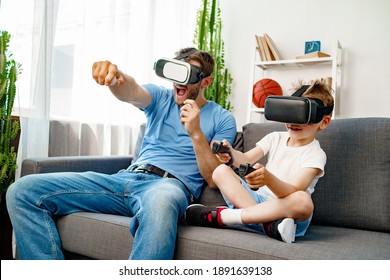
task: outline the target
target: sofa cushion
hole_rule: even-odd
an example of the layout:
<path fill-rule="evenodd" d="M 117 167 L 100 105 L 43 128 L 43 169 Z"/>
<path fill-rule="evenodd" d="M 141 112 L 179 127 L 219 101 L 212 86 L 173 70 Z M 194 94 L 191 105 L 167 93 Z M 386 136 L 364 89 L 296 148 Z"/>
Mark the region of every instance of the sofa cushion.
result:
<path fill-rule="evenodd" d="M 313 198 L 315 205 L 315 214 L 313 222 L 328 225 L 349 227 L 390 232 L 390 118 L 358 118 L 356 119 L 347 119 L 333 120 L 328 129 L 318 135 L 318 139 L 327 155 L 327 164 L 325 170 L 325 176 L 318 183 Z"/>
<path fill-rule="evenodd" d="M 134 163 L 137 161 L 142 145 L 145 132 L 146 126 L 146 124 L 144 123 L 140 125 L 140 128 L 137 137 L 136 143 L 134 149 L 134 151 L 132 155 L 133 159 L 132 163 Z"/>
<path fill-rule="evenodd" d="M 59 233 L 60 233 L 62 246 L 65 251 L 75 254 L 83 258 L 102 259 L 128 259 L 132 248 L 132 243 L 133 239 L 129 230 L 130 218 L 116 215 L 81 212 L 61 217 L 56 222 Z"/>
<path fill-rule="evenodd" d="M 312 225 L 303 239 L 298 238 L 294 244 L 287 244 L 268 237 L 259 233 L 254 233 L 247 230 L 209 228 L 180 225 L 179 229 L 175 254 L 175 259 L 204 259 L 208 260 L 227 259 L 313 259 L 389 259 L 390 237 L 388 233 Z M 85 213 L 76 213 L 59 218 L 57 224 L 61 237 L 63 249 L 67 252 L 66 255 L 75 258 L 110 259 L 114 260 L 127 259 L 131 251 L 133 239 L 129 231 L 129 225 L 131 218 L 105 214 Z"/>
<path fill-rule="evenodd" d="M 325 176 L 320 179 L 313 194 L 313 199 L 315 207 L 313 219 L 313 224 L 346 227 L 361 229 L 377 230 L 390 232 L 390 153 L 390 118 L 356 118 L 354 119 L 334 119 L 326 130 L 319 133 L 317 138 L 327 155 L 327 164 L 325 168 Z M 265 135 L 273 131 L 285 129 L 283 124 L 270 122 L 261 124 L 255 123 L 248 124 L 243 127 L 244 151 L 248 151 Z"/>

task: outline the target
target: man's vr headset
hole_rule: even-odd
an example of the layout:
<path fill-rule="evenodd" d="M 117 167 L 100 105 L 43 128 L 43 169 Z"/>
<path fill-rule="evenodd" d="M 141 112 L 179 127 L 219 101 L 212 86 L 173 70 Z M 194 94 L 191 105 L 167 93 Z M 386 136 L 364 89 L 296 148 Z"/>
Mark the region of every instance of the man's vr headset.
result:
<path fill-rule="evenodd" d="M 321 121 L 324 115 L 329 115 L 333 110 L 334 105 L 324 106 L 323 102 L 319 99 L 314 98 L 300 97 L 309 89 L 310 85 L 304 85 L 290 96 L 267 96 L 265 103 L 265 110 L 264 115 L 266 119 L 279 122 L 298 124 L 302 124 L 317 123 Z"/>
<path fill-rule="evenodd" d="M 176 57 L 172 59 L 166 58 L 159 59 L 154 65 L 154 69 L 157 75 L 162 78 L 169 80 L 177 84 L 185 85 L 198 83 L 201 80 L 207 76 L 203 73 L 201 68 L 199 67 L 180 60 L 187 57 L 191 54 L 198 51 L 195 49 L 193 49 Z"/>

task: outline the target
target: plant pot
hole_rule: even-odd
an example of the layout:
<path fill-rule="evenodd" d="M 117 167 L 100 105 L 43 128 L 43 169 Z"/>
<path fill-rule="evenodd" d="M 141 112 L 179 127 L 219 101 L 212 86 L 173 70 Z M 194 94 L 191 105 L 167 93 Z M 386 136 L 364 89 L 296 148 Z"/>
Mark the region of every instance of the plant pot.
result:
<path fill-rule="evenodd" d="M 7 211 L 5 193 L 4 193 L 1 200 L 0 207 L 0 254 L 1 260 L 9 260 L 13 259 L 12 252 L 12 232 L 13 230 L 11 222 Z"/>

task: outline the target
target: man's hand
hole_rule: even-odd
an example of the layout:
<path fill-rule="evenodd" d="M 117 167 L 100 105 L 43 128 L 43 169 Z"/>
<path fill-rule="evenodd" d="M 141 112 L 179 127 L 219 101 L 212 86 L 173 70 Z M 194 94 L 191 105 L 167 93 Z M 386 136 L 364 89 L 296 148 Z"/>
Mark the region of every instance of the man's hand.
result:
<path fill-rule="evenodd" d="M 110 63 L 112 62 L 106 61 L 100 61 L 94 63 L 92 69 L 92 75 L 94 80 L 100 85 L 113 86 L 117 85 L 118 86 L 124 83 L 124 79 L 122 75 L 118 69 L 117 65 Z M 114 81 L 114 84 L 111 83 Z"/>
<path fill-rule="evenodd" d="M 187 132 L 190 136 L 194 136 L 197 133 L 202 133 L 200 126 L 200 110 L 198 106 L 194 100 L 192 100 L 188 99 L 184 101 L 184 105 L 181 107 L 180 120 L 183 125 L 184 125 Z"/>
<path fill-rule="evenodd" d="M 145 89 L 137 84 L 133 77 L 127 75 L 120 71 L 116 65 L 108 61 L 100 61 L 94 63 L 92 69 L 92 75 L 94 80 L 100 85 L 109 86 L 109 89 L 115 97 L 121 101 L 127 102 L 139 108 L 146 108 L 151 102 L 151 96 L 149 92 Z"/>

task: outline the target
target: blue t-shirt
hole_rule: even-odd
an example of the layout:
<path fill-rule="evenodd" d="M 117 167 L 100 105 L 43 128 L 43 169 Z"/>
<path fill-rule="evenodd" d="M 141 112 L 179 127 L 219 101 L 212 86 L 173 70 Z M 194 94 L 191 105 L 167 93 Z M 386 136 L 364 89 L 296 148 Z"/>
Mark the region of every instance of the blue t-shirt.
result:
<path fill-rule="evenodd" d="M 191 140 L 184 126 L 180 121 L 180 108 L 175 102 L 173 89 L 168 89 L 154 85 L 150 84 L 144 86 L 152 96 L 152 102 L 147 108 L 143 109 L 147 118 L 145 133 L 140 153 L 136 163 L 147 163 L 152 164 L 172 174 L 184 183 L 196 198 L 200 197 L 201 190 L 204 180 L 200 173 L 197 163 L 195 154 Z M 221 140 L 226 139 L 232 144 L 237 132 L 235 120 L 232 114 L 214 102 L 209 101 L 201 108 L 200 121 L 200 126 L 208 142 L 215 140 Z"/>

